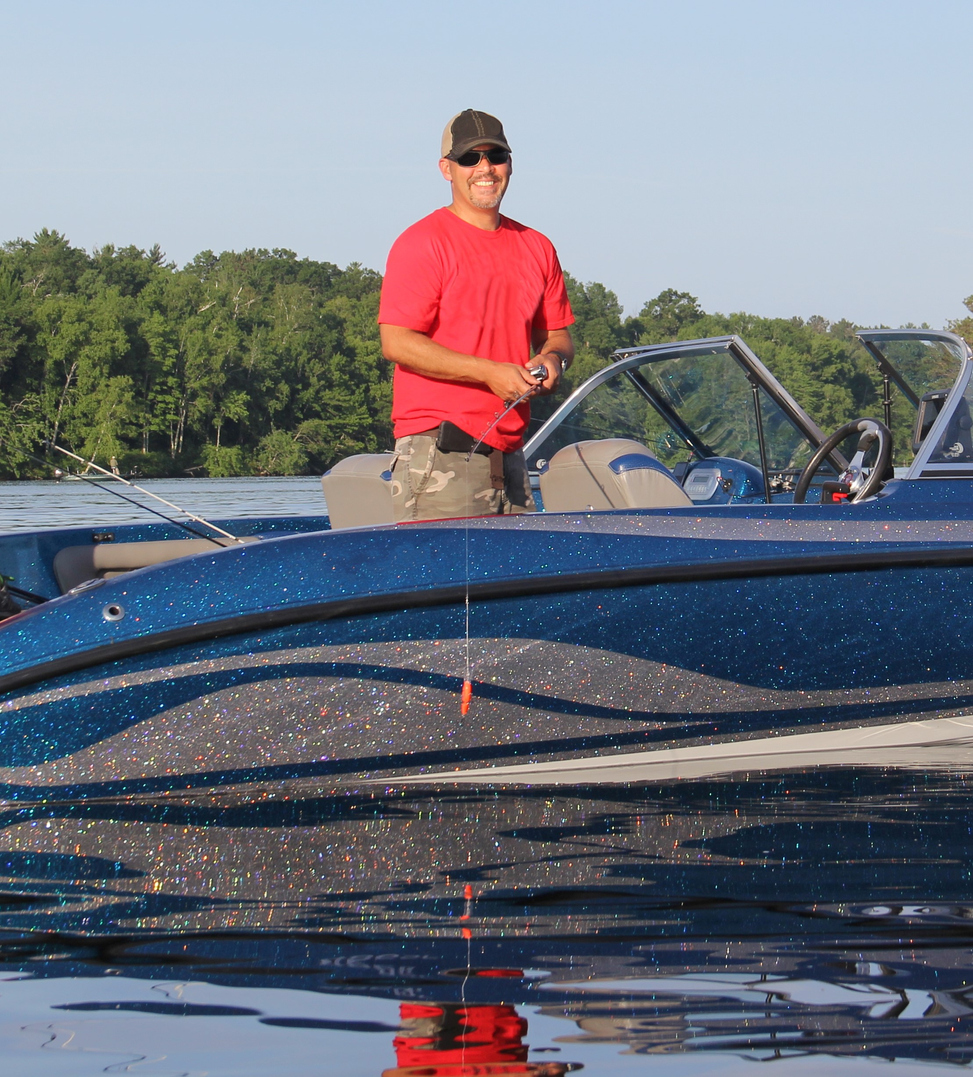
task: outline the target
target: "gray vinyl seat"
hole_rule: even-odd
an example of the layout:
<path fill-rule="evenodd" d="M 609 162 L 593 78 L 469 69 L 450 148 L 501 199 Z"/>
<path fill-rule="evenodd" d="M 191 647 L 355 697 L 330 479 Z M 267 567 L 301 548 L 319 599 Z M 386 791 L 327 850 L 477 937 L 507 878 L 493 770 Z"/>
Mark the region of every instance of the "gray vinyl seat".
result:
<path fill-rule="evenodd" d="M 571 511 L 679 507 L 692 505 L 692 501 L 669 470 L 645 446 L 633 440 L 617 438 L 577 442 L 561 449 L 539 469 L 540 489 L 545 511 Z"/>
<path fill-rule="evenodd" d="M 973 457 L 973 435 L 970 430 L 973 426 L 969 406 L 965 398 L 961 398 L 958 403 L 944 435 L 937 456 L 956 462 L 969 462 Z"/>
<path fill-rule="evenodd" d="M 321 480 L 331 528 L 336 529 L 394 523 L 391 487 L 391 471 L 395 458 L 394 452 L 373 454 L 359 454 L 341 460 L 322 476 Z"/>
<path fill-rule="evenodd" d="M 223 547 L 235 545 L 234 541 L 215 537 L 211 539 L 197 539 L 107 543 L 101 543 L 61 548 L 55 556 L 52 565 L 54 574 L 62 594 L 89 580 L 112 578 L 123 573 L 188 556 L 217 550 Z M 259 541 L 255 536 L 243 538 L 244 542 Z"/>

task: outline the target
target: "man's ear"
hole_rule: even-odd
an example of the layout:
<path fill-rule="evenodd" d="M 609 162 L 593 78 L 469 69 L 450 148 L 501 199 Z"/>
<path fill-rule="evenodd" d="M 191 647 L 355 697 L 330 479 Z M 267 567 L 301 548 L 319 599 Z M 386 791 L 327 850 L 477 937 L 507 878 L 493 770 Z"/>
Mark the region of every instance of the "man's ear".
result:
<path fill-rule="evenodd" d="M 439 161 L 440 170 L 443 176 L 448 182 L 452 182 L 452 177 L 450 167 L 451 162 L 445 158 L 441 158 Z"/>

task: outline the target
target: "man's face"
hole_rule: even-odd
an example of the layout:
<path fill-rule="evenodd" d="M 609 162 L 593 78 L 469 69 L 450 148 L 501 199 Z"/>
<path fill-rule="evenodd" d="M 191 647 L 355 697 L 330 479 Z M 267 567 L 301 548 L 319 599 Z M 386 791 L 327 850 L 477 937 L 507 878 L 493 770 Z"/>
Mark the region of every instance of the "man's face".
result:
<path fill-rule="evenodd" d="M 509 158 L 505 164 L 493 165 L 484 155 L 478 164 L 467 168 L 462 167 L 455 161 L 446 158 L 440 159 L 440 167 L 443 174 L 453 185 L 454 199 L 465 202 L 475 209 L 494 209 L 499 205 L 507 188 L 512 170 L 512 163 Z M 496 148 L 489 144 L 481 144 L 474 149 L 485 151 Z"/>

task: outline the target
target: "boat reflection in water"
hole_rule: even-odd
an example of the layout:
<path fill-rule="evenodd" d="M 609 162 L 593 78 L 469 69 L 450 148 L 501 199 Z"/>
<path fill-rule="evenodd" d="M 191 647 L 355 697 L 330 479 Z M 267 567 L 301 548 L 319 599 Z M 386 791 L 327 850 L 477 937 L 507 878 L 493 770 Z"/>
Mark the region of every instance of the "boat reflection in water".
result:
<path fill-rule="evenodd" d="M 973 1062 L 972 765 L 958 756 L 950 766 L 812 768 L 645 785 L 554 788 L 401 790 L 328 797 L 263 786 L 258 797 L 163 795 L 5 803 L 1 868 L 4 1001 L 43 987 L 45 1002 L 19 1029 L 53 1021 L 76 1037 L 95 1036 L 94 1021 L 147 1012 L 155 1016 L 143 1035 L 173 1041 L 160 1015 L 235 1022 L 233 1034 L 291 1036 L 335 1029 L 354 1040 L 374 1074 L 554 1074 L 612 1059 L 613 1073 L 638 1056 L 714 1050 L 741 1061 L 822 1054 L 958 1064 Z M 179 1004 L 158 1001 L 160 986 L 182 984 Z"/>

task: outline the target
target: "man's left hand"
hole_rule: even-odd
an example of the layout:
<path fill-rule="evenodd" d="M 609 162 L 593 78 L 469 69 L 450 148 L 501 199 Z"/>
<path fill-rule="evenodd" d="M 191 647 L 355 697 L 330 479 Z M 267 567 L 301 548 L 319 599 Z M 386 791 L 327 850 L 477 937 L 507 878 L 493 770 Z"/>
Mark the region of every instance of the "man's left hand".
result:
<path fill-rule="evenodd" d="M 548 374 L 542 381 L 538 381 L 537 395 L 546 395 L 555 391 L 558 386 L 563 372 L 560 358 L 557 352 L 537 354 L 529 363 L 530 367 L 544 366 Z"/>

